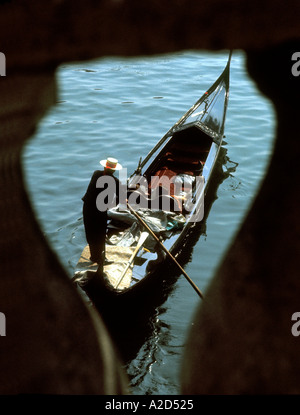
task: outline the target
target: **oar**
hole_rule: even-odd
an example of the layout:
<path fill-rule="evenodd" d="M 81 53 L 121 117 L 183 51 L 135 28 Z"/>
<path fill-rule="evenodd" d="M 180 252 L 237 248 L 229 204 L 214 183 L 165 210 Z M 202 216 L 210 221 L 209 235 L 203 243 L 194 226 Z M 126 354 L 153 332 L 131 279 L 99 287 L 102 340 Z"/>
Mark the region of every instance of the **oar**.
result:
<path fill-rule="evenodd" d="M 125 268 L 122 273 L 121 277 L 119 279 L 115 288 L 117 289 L 119 285 L 123 279 L 126 273 L 133 261 L 139 250 L 149 235 L 148 232 L 142 232 L 139 239 L 136 247 Z"/>
<path fill-rule="evenodd" d="M 130 211 L 137 219 L 141 224 L 153 237 L 158 243 L 163 250 L 173 261 L 181 271 L 185 277 L 192 286 L 199 296 L 203 299 L 203 295 L 199 288 L 198 288 L 185 271 L 177 261 L 174 257 L 162 243 L 152 230 L 129 204 L 127 204 L 128 207 Z"/>

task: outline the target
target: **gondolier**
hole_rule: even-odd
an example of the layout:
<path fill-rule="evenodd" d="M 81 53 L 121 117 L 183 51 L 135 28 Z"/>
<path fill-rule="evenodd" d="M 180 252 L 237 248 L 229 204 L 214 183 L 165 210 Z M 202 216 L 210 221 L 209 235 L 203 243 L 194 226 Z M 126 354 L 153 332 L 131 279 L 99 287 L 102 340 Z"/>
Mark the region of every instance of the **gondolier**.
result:
<path fill-rule="evenodd" d="M 115 171 L 122 169 L 122 167 L 115 158 L 108 158 L 105 160 L 101 160 L 100 163 L 104 168 L 104 170 L 95 170 L 92 176 L 86 192 L 82 199 L 84 203 L 83 206 L 83 218 L 87 243 L 89 244 L 90 252 L 90 260 L 103 266 L 105 262 L 105 241 L 107 225 L 107 210 L 118 203 L 120 190 L 122 187 L 118 178 L 114 176 Z M 100 203 L 104 202 L 104 198 L 98 199 L 103 191 L 107 194 L 106 203 Z M 109 186 L 110 182 L 114 185 Z M 114 182 L 110 181 L 114 178 Z M 101 184 L 101 178 L 103 179 Z"/>

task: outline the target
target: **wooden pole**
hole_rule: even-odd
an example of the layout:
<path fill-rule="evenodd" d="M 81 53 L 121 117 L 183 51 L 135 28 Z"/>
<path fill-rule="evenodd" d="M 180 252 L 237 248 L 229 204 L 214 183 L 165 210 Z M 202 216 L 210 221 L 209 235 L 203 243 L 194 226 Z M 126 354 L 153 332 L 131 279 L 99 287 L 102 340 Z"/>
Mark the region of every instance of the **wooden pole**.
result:
<path fill-rule="evenodd" d="M 136 247 L 125 268 L 122 273 L 122 274 L 117 283 L 115 288 L 117 289 L 119 285 L 123 279 L 126 273 L 136 256 L 139 250 L 147 238 L 149 234 L 146 232 L 142 232 Z"/>
<path fill-rule="evenodd" d="M 152 230 L 137 213 L 128 203 L 127 205 L 130 211 L 137 219 L 141 224 L 151 235 L 158 243 L 163 250 L 173 261 L 181 271 L 185 277 L 192 286 L 199 296 L 203 299 L 203 295 L 199 288 L 196 285 L 181 266 L 178 262 L 174 257 L 162 243 Z"/>

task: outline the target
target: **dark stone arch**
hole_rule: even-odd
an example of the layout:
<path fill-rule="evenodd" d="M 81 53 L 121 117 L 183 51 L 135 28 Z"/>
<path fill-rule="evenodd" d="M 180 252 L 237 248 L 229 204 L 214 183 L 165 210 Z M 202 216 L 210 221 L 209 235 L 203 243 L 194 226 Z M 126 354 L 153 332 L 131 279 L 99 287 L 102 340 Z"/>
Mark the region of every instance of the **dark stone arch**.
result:
<path fill-rule="evenodd" d="M 46 393 L 120 393 L 127 391 L 126 380 L 101 319 L 86 308 L 41 233 L 28 200 L 22 177 L 21 153 L 25 141 L 32 136 L 40 119 L 55 101 L 56 89 L 54 72 L 57 65 L 67 61 L 88 59 L 108 55 L 130 56 L 173 52 L 184 49 L 238 49 L 249 50 L 249 69 L 262 88 L 273 89 L 263 78 L 263 72 L 254 68 L 264 56 L 257 51 L 300 37 L 298 16 L 300 5 L 299 1 L 247 0 L 178 1 L 102 0 L 50 0 L 46 3 L 35 0 L 28 2 L 8 0 L 0 4 L 0 28 L 1 48 L 6 57 L 7 71 L 0 84 L 0 216 L 1 268 L 0 311 L 6 314 L 7 335 L 1 338 L 0 369 L 0 392 L 5 393 L 39 392 Z M 294 170 L 293 182 L 288 182 L 277 172 L 277 180 L 288 187 L 281 199 L 275 194 L 272 169 L 268 174 L 263 189 L 237 239 L 228 254 L 200 312 L 196 326 L 208 330 L 206 337 L 192 336 L 190 362 L 197 368 L 200 356 L 195 356 L 199 347 L 210 352 L 204 357 L 214 370 L 204 386 L 192 371 L 186 371 L 183 391 L 188 392 L 253 390 L 254 380 L 259 387 L 255 362 L 260 362 L 271 344 L 274 351 L 262 369 L 262 386 L 271 385 L 259 390 L 267 392 L 273 384 L 267 382 L 273 371 L 267 370 L 278 357 L 278 367 L 291 376 L 284 390 L 294 392 L 299 370 L 296 365 L 292 368 L 296 347 L 290 335 L 289 317 L 296 311 L 296 300 L 298 289 L 296 257 L 299 251 L 299 220 L 297 216 L 299 201 L 295 195 L 298 173 Z M 296 123 L 299 107 L 288 104 L 288 112 L 280 108 L 278 115 L 277 148 L 273 160 L 282 160 L 281 155 L 285 156 L 291 172 L 299 150 Z M 222 339 L 225 352 L 241 344 L 241 333 L 245 333 L 244 342 L 249 338 L 254 352 L 248 355 L 243 368 L 249 371 L 247 383 L 240 368 L 236 372 L 230 359 L 218 359 L 219 350 L 214 343 L 217 336 L 226 335 Z M 290 233 L 275 213 L 276 235 L 270 215 L 266 223 L 259 214 L 269 197 L 279 203 L 291 231 Z M 221 380 L 216 384 L 216 375 L 223 367 L 232 377 L 226 388 Z M 266 343 L 262 343 L 258 334 L 267 330 L 271 331 Z M 262 240 L 255 239 L 260 225 L 266 229 Z M 284 96 L 288 103 L 293 94 L 293 87 Z M 269 241 L 269 255 L 265 258 L 263 249 Z M 278 107 L 278 94 L 270 95 Z M 249 246 L 255 248 L 250 256 L 245 252 Z M 228 293 L 230 278 L 234 278 L 235 282 Z M 252 278 L 243 284 L 250 270 Z M 267 308 L 269 312 L 266 319 L 261 319 Z M 244 379 L 246 383 L 236 386 L 239 379 Z M 192 379 L 198 387 L 193 390 Z M 284 270 L 285 280 L 279 277 Z M 232 321 L 237 324 L 232 332 Z M 286 135 L 286 126 L 292 134 Z M 268 208 L 271 214 L 274 203 Z M 274 172 L 279 163 L 273 164 Z M 289 250 L 287 242 L 292 241 Z"/>

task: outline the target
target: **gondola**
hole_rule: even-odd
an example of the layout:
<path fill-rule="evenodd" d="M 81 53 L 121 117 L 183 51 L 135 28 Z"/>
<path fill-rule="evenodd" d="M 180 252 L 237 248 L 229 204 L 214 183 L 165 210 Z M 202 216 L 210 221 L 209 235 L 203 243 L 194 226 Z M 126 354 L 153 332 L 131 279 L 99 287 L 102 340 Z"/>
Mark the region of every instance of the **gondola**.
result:
<path fill-rule="evenodd" d="M 230 53 L 225 69 L 216 81 L 190 109 L 176 122 L 147 155 L 144 160 L 140 159 L 136 171 L 127 179 L 127 199 L 108 211 L 109 220 L 106 241 L 106 256 L 109 262 L 100 271 L 97 264 L 90 261 L 90 254 L 88 244 L 84 249 L 77 264 L 73 281 L 85 292 L 100 312 L 124 306 L 134 308 L 137 302 L 144 303 L 152 291 L 157 289 L 157 283 L 162 279 L 161 270 L 168 257 L 161 248 L 161 244 L 175 258 L 182 248 L 184 239 L 190 229 L 198 224 L 203 219 L 205 197 L 221 146 L 224 135 L 225 121 L 229 95 Z"/>

